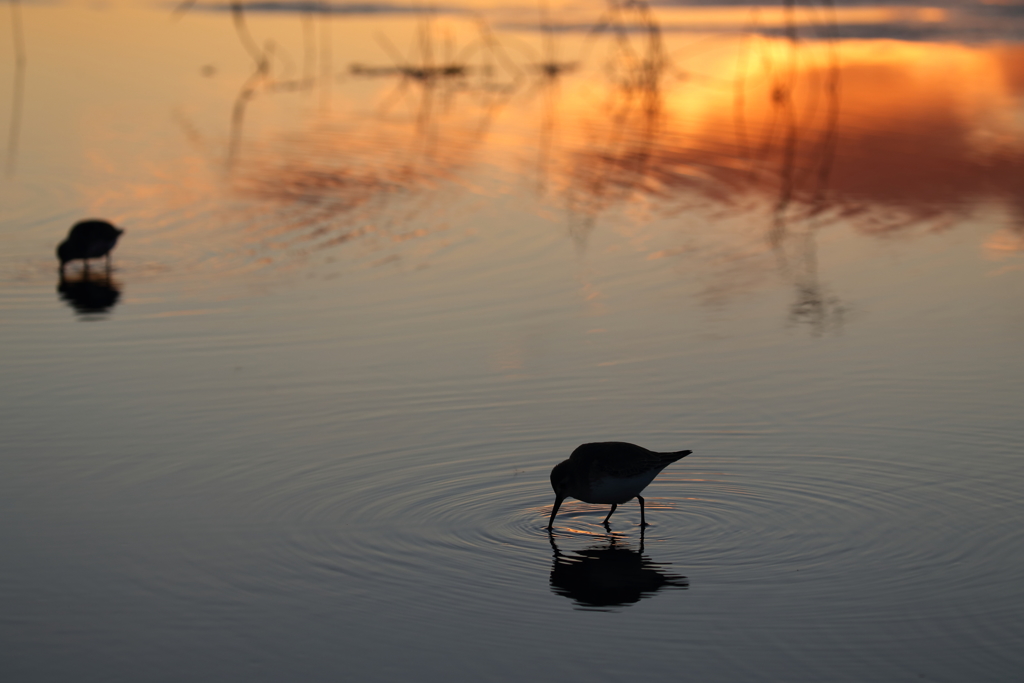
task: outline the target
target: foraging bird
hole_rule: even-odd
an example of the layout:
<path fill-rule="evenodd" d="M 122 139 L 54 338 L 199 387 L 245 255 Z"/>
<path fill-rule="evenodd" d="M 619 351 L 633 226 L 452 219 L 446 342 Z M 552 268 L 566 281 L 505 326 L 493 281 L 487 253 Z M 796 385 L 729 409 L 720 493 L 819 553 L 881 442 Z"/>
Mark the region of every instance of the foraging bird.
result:
<path fill-rule="evenodd" d="M 637 497 L 641 510 L 641 526 L 647 526 L 644 514 L 644 500 L 639 494 L 668 465 L 690 454 L 690 449 L 672 453 L 657 453 L 633 444 L 621 442 L 585 443 L 575 449 L 569 458 L 555 466 L 551 473 L 551 481 L 556 497 L 547 529 L 551 529 L 559 507 L 566 497 L 572 497 L 592 504 L 612 504 L 611 509 L 602 523 L 606 525 L 619 504 Z"/>
<path fill-rule="evenodd" d="M 78 222 L 70 230 L 68 236 L 58 247 L 56 253 L 61 262 L 60 270 L 63 275 L 65 265 L 70 261 L 80 259 L 85 262 L 85 267 L 88 268 L 88 259 L 93 258 L 106 257 L 107 268 L 109 269 L 111 251 L 124 231 L 115 227 L 106 221 L 93 219 Z"/>

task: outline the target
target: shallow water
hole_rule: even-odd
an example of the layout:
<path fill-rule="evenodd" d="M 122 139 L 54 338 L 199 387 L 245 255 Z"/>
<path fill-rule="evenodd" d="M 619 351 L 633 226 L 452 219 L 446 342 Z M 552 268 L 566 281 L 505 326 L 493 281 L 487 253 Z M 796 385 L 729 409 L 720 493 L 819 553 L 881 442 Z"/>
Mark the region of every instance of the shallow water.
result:
<path fill-rule="evenodd" d="M 812 12 L 786 41 L 786 15 L 735 10 L 589 6 L 482 10 L 483 23 L 466 14 L 245 12 L 239 34 L 228 11 L 196 5 L 173 21 L 166 6 L 20 5 L 27 66 L 0 57 L 0 90 L 22 82 L 23 98 L 12 102 L 0 208 L 0 325 L 2 329 L 0 463 L 0 667 L 6 680 L 568 680 L 1016 680 L 1024 663 L 1024 542 L 1022 380 L 1024 237 L 1019 189 L 1024 178 L 1024 58 L 1011 21 L 965 11 L 841 8 L 833 23 Z M 549 537 L 550 468 L 582 441 L 628 440 L 656 450 L 693 449 L 646 489 L 648 529 L 641 531 L 636 503 L 622 504 L 605 531 L 606 508 L 567 500 Z M 86 274 L 74 263 L 62 288 L 52 251 L 75 220 L 98 215 L 126 228 L 107 278 L 99 261 Z M 601 19 L 622 33 L 578 30 Z"/>

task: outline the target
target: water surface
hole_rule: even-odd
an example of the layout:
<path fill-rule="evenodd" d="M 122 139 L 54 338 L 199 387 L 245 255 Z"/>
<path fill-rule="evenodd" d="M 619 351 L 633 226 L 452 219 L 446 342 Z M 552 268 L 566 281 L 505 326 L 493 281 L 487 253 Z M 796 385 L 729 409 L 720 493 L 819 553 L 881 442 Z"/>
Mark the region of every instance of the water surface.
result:
<path fill-rule="evenodd" d="M 0 665 L 7 680 L 498 680 L 943 680 L 1015 681 L 1024 662 L 1022 365 L 1024 258 L 1023 58 L 1014 11 L 982 7 L 697 8 L 591 4 L 386 10 L 202 4 L 183 7 L 10 4 L 0 31 L 22 30 L 24 62 L 0 57 L 0 90 L 12 93 L 0 210 L 0 323 L 2 327 L 0 463 Z M 628 440 L 656 450 L 694 450 L 646 489 L 649 527 L 641 531 L 636 503 L 621 506 L 605 530 L 606 508 L 567 500 L 549 536 L 550 468 L 583 441 Z M 61 284 L 53 251 L 73 222 L 96 215 L 125 228 L 109 273 L 74 266 Z"/>

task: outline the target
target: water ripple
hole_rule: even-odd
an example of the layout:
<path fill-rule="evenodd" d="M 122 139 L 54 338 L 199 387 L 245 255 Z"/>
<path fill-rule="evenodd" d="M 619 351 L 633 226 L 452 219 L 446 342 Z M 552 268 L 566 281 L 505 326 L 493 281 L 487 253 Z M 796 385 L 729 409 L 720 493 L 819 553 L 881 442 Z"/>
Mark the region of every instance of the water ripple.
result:
<path fill-rule="evenodd" d="M 846 619 L 876 619 L 884 616 L 869 610 L 897 610 L 919 604 L 922 592 L 966 591 L 1007 581 L 1005 568 L 1015 562 L 1024 534 L 1011 520 L 1019 517 L 1021 504 L 1002 478 L 991 476 L 983 481 L 962 476 L 954 462 L 878 456 L 871 449 L 799 455 L 773 450 L 730 455 L 696 454 L 693 460 L 667 470 L 647 491 L 649 527 L 641 539 L 636 503 L 623 505 L 612 519 L 611 535 L 600 524 L 608 508 L 568 500 L 559 515 L 552 538 L 564 552 L 618 542 L 636 550 L 643 541 L 647 555 L 700 583 L 714 582 L 739 588 L 761 582 L 799 585 L 808 599 L 793 609 L 814 610 L 817 596 L 848 607 Z M 284 532 L 284 545 L 274 548 L 259 579 L 221 577 L 225 581 L 257 581 L 248 590 L 278 591 L 281 575 L 334 586 L 338 581 L 364 583 L 385 594 L 423 585 L 423 608 L 439 609 L 451 599 L 479 603 L 475 609 L 508 607 L 525 584 L 544 591 L 553 556 L 546 527 L 552 498 L 546 478 L 551 457 L 537 451 L 537 444 L 456 443 L 446 449 L 409 447 L 304 464 L 281 460 L 266 466 L 257 483 L 245 491 L 251 515 Z M 895 454 L 914 447 L 914 433 L 887 434 Z M 934 616 L 950 616 L 942 601 L 926 601 Z M 858 607 L 859 596 L 866 591 L 887 596 Z M 987 525 L 987 534 L 973 534 L 975 525 Z M 989 609 L 972 620 L 993 615 Z"/>

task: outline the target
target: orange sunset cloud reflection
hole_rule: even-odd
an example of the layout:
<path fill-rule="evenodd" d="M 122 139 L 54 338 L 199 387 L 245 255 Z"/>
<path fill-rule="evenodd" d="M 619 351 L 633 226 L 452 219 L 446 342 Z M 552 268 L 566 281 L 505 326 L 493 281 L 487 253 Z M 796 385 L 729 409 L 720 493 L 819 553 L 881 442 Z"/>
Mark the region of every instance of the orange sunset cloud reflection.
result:
<path fill-rule="evenodd" d="M 842 225 L 872 235 L 943 229 L 997 205 L 1017 223 L 986 247 L 991 254 L 1014 254 L 1020 241 L 1009 237 L 1024 226 L 1024 207 L 1019 190 L 1024 184 L 1024 135 L 1020 91 L 1024 51 L 1014 48 L 876 40 L 801 41 L 751 36 L 710 38 L 701 55 L 690 58 L 676 43 L 673 60 L 637 87 L 610 81 L 600 93 L 564 80 L 559 103 L 560 146 L 548 166 L 549 183 L 576 214 L 569 233 L 584 248 L 600 217 L 649 259 L 684 257 L 687 270 L 702 269 L 703 299 L 713 305 L 781 274 L 794 286 L 789 320 L 820 334 L 842 326 L 848 307 L 818 276 L 817 233 L 824 227 Z"/>
<path fill-rule="evenodd" d="M 607 199 L 613 188 L 621 199 L 638 193 L 689 206 L 696 200 L 728 204 L 759 196 L 791 210 L 803 205 L 805 215 L 831 207 L 847 217 L 860 216 L 859 227 L 882 232 L 992 198 L 1019 206 L 1024 173 L 1024 149 L 1019 98 L 1024 51 L 1016 48 L 976 48 L 959 45 L 881 41 L 805 42 L 752 38 L 737 50 L 742 56 L 702 61 L 705 81 L 673 82 L 665 79 L 645 95 L 614 90 L 598 113 L 570 112 L 569 98 L 563 116 L 578 118 L 577 128 L 586 131 L 567 151 L 563 173 L 574 193 Z M 657 106 L 640 106 L 643 98 Z"/>
<path fill-rule="evenodd" d="M 321 40 L 332 41 L 331 60 L 308 66 L 316 81 L 289 81 L 286 68 L 270 58 L 255 61 L 256 79 L 239 68 L 230 86 L 237 95 L 220 120 L 229 120 L 226 188 L 233 196 L 224 206 L 243 215 L 233 236 L 260 263 L 281 262 L 283 253 L 299 254 L 359 243 L 377 260 L 404 256 L 454 237 L 430 240 L 477 196 L 526 193 L 538 211 L 554 217 L 582 250 L 604 215 L 646 258 L 659 259 L 690 253 L 714 254 L 724 281 L 752 288 L 764 274 L 748 264 L 783 261 L 804 299 L 795 311 L 819 310 L 832 304 L 813 282 L 813 231 L 840 222 L 870 234 L 888 234 L 914 226 L 941 227 L 983 205 L 999 204 L 1024 217 L 1021 94 L 1024 90 L 1024 49 L 1002 45 L 981 46 L 889 40 L 830 40 L 820 12 L 814 30 L 783 37 L 737 31 L 672 33 L 662 29 L 666 11 L 639 3 L 614 3 L 590 17 L 604 28 L 592 31 L 502 29 L 476 17 L 412 16 L 382 22 L 324 15 Z M 255 35 L 276 37 L 274 55 L 320 54 L 286 31 L 294 18 L 269 19 L 253 13 L 248 19 Z M 541 24 L 557 25 L 561 15 L 554 10 Z M 723 296 L 724 288 L 714 285 L 709 301 Z"/>

